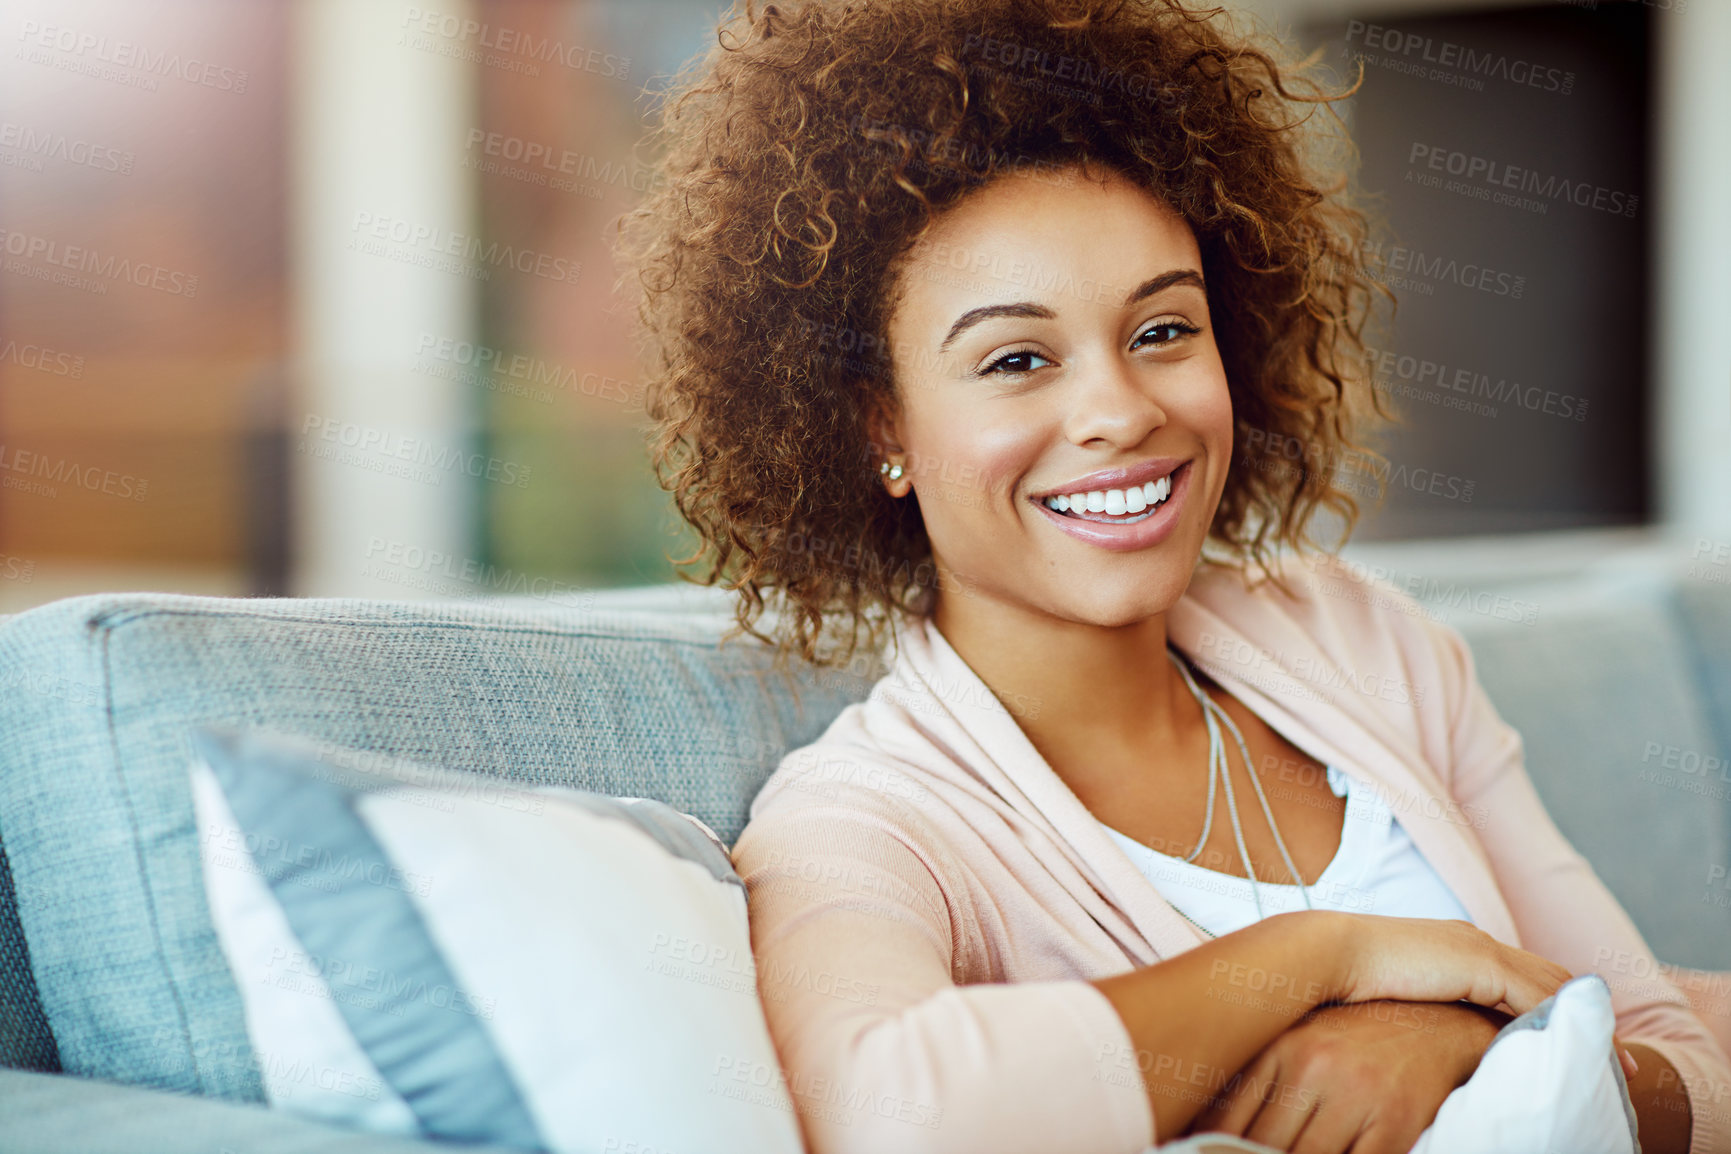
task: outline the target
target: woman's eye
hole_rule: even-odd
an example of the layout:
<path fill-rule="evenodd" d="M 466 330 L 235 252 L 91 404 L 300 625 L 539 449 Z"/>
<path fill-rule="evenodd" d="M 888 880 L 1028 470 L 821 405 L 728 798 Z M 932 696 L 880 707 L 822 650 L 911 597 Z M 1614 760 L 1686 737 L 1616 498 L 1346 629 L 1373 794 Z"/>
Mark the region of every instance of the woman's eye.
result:
<path fill-rule="evenodd" d="M 1199 327 L 1182 322 L 1175 321 L 1159 322 L 1143 332 L 1144 337 L 1155 334 L 1164 334 L 1152 343 L 1158 345 L 1170 344 L 1182 336 L 1196 333 L 1200 331 Z"/>
<path fill-rule="evenodd" d="M 1047 360 L 1033 351 L 1025 350 L 1006 354 L 992 361 L 981 371 L 982 375 L 999 371 L 1007 372 L 1013 374 L 1031 371 L 1034 366 L 1028 363 L 1031 360 Z"/>

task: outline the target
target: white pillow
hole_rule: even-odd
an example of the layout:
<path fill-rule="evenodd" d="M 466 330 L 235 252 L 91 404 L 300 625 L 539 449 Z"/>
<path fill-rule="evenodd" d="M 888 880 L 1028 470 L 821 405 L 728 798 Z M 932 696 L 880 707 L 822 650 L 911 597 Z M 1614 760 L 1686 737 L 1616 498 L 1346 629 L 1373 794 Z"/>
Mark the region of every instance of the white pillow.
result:
<path fill-rule="evenodd" d="M 800 1131 L 757 996 L 743 888 L 712 830 L 656 801 L 614 798 L 557 787 L 516 788 L 488 778 L 390 762 L 358 770 L 342 752 L 279 736 L 199 731 L 192 774 L 206 891 L 217 935 L 238 984 L 267 1097 L 275 1107 L 366 1130 L 423 1135 L 557 1152 L 632 1150 L 648 1154 L 802 1154 Z"/>
<path fill-rule="evenodd" d="M 1639 1154 L 1636 1120 L 1620 1063 L 1611 1048 L 1615 1024 L 1608 986 L 1600 975 L 1588 974 L 1574 977 L 1536 1007 L 1505 1024 L 1492 1041 L 1470 1079 L 1445 1098 L 1431 1126 L 1424 1131 L 1408 1154 L 1535 1154 L 1551 1151 L 1573 1154 Z M 1224 1135 L 1201 1134 L 1145 1149 L 1163 1154 L 1281 1154 L 1274 1147 Z"/>
<path fill-rule="evenodd" d="M 1615 1020 L 1608 985 L 1600 975 L 1591 973 L 1574 977 L 1536 1007 L 1502 1026 L 1469 1081 L 1451 1093 L 1409 1154 L 1528 1154 L 1535 1151 L 1567 1151 L 1571 1154 L 1638 1154 L 1637 1123 L 1620 1062 L 1612 1048 Z"/>

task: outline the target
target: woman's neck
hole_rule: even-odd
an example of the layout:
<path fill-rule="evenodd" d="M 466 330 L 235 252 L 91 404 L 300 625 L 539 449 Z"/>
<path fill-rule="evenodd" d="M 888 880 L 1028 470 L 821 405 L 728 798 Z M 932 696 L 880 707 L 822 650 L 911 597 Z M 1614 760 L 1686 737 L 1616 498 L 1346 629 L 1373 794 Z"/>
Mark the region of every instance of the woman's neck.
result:
<path fill-rule="evenodd" d="M 1166 654 L 1167 632 L 1164 613 L 1128 625 L 1111 627 L 1062 620 L 978 595 L 941 598 L 933 614 L 933 622 L 950 646 L 1011 712 L 1022 730 L 1052 768 L 1074 788 L 1084 784 L 1071 778 L 1147 759 L 1148 749 L 1183 750 L 1207 744 L 1202 712 Z"/>

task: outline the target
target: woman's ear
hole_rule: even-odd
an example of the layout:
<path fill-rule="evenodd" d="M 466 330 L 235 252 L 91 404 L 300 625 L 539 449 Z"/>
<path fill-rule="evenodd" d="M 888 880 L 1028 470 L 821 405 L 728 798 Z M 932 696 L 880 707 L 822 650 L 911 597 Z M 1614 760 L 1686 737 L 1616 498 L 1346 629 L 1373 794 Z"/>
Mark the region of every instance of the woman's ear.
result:
<path fill-rule="evenodd" d="M 892 497 L 901 498 L 912 490 L 911 469 L 908 463 L 908 455 L 903 447 L 899 427 L 899 414 L 874 397 L 868 404 L 865 420 L 867 435 L 867 456 L 878 478 Z"/>

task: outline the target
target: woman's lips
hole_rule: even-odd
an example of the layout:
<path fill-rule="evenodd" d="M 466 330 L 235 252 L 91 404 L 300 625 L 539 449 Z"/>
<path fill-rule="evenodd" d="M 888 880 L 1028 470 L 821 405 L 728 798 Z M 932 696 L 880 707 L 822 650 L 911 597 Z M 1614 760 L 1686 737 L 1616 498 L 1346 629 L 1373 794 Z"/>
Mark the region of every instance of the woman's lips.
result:
<path fill-rule="evenodd" d="M 1096 520 L 1089 516 L 1060 513 L 1039 500 L 1033 503 L 1057 527 L 1076 539 L 1115 552 L 1135 551 L 1161 543 L 1173 532 L 1190 487 L 1191 462 L 1187 461 L 1171 474 L 1172 493 L 1164 502 L 1139 519 L 1125 518 Z"/>

